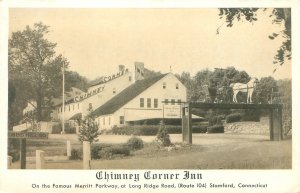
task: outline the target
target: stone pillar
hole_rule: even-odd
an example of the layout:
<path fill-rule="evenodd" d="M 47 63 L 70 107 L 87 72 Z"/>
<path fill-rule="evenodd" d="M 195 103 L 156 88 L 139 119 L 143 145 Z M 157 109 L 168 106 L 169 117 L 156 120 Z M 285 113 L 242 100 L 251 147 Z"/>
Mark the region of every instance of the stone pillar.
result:
<path fill-rule="evenodd" d="M 70 158 L 71 156 L 71 151 L 72 147 L 71 149 L 71 144 L 70 140 L 67 140 L 67 157 Z"/>
<path fill-rule="evenodd" d="M 188 106 L 184 107 L 183 106 L 182 115 L 182 137 L 183 143 L 190 144 L 192 144 L 192 128 L 191 109 L 189 104 Z"/>
<path fill-rule="evenodd" d="M 91 146 L 89 141 L 83 141 L 83 169 L 91 169 L 90 163 L 91 157 Z"/>
<path fill-rule="evenodd" d="M 45 161 L 44 155 L 44 151 L 40 150 L 36 150 L 36 169 L 44 169 Z"/>
<path fill-rule="evenodd" d="M 22 169 L 26 169 L 26 138 L 22 138 L 21 140 L 20 138 L 20 168 Z"/>
<path fill-rule="evenodd" d="M 9 168 L 10 167 L 12 163 L 12 158 L 13 160 L 12 156 L 8 156 L 7 159 L 7 167 Z"/>
<path fill-rule="evenodd" d="M 278 109 L 272 109 L 270 115 L 271 120 L 270 121 L 270 140 L 274 141 L 278 141 L 282 140 L 283 136 L 282 131 L 282 111 L 279 107 Z"/>

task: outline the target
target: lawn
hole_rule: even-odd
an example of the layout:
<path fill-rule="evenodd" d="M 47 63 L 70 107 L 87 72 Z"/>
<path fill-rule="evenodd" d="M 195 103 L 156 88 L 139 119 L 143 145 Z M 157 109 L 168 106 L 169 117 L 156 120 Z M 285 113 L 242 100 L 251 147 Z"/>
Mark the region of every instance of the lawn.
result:
<path fill-rule="evenodd" d="M 181 136 L 171 136 L 172 141 L 179 146 L 175 149 L 169 151 L 163 148 L 158 148 L 155 143 L 147 141 L 143 149 L 131 152 L 130 156 L 125 157 L 121 156 L 117 156 L 110 159 L 91 160 L 92 169 L 291 169 L 292 165 L 292 139 L 280 141 L 269 141 L 268 136 L 254 135 L 238 135 L 216 134 L 200 134 L 198 135 L 193 135 L 193 145 L 180 145 L 179 141 Z M 66 141 L 58 139 L 52 139 L 46 142 L 38 141 L 28 142 L 27 156 L 34 156 L 34 152 L 38 143 L 38 149 L 44 150 L 47 156 L 64 156 L 66 151 Z M 46 169 L 82 169 L 82 160 L 46 159 Z M 35 168 L 34 160 L 28 157 L 27 168 Z M 72 148 L 80 148 L 82 145 L 78 142 L 72 141 Z M 13 163 L 12 168 L 19 168 L 18 163 Z"/>

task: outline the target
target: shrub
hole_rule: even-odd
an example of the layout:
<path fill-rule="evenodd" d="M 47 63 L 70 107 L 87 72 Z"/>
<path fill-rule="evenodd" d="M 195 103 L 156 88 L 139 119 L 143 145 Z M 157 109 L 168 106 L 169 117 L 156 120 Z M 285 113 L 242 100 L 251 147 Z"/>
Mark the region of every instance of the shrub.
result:
<path fill-rule="evenodd" d="M 126 135 L 137 135 L 152 136 L 156 135 L 158 130 L 158 126 L 154 125 L 140 125 L 136 126 L 129 126 L 119 127 L 115 126 L 112 128 L 112 132 L 113 134 Z"/>
<path fill-rule="evenodd" d="M 171 145 L 171 141 L 169 135 L 165 126 L 162 122 L 161 124 L 157 134 L 157 139 L 162 143 L 160 144 L 164 147 L 169 146 Z"/>
<path fill-rule="evenodd" d="M 119 155 L 129 156 L 130 154 L 130 150 L 128 146 L 124 144 L 122 145 L 112 145 L 102 144 L 98 144 L 93 146 L 92 145 L 91 151 L 91 155 L 92 159 L 102 159 L 100 158 L 107 159 L 112 159 L 114 155 L 120 154 Z"/>
<path fill-rule="evenodd" d="M 207 126 L 192 126 L 192 132 L 195 133 L 206 133 L 207 131 Z"/>
<path fill-rule="evenodd" d="M 58 125 L 53 125 L 52 128 L 52 132 L 50 133 L 55 134 L 60 134 L 62 130 L 62 125 L 60 124 L 56 124 Z"/>
<path fill-rule="evenodd" d="M 159 125 L 138 125 L 134 126 L 130 126 L 120 127 L 114 126 L 111 131 L 112 134 L 127 135 L 136 135 L 149 136 L 153 136 L 157 135 L 158 132 L 160 127 Z M 165 125 L 165 129 L 166 128 L 168 133 L 171 134 L 178 134 L 182 133 L 182 126 L 170 125 Z M 193 126 L 193 132 L 196 133 L 205 133 L 206 131 L 206 126 Z"/>
<path fill-rule="evenodd" d="M 241 121 L 242 115 L 241 113 L 233 113 L 226 116 L 226 123 L 238 122 Z"/>
<path fill-rule="evenodd" d="M 207 133 L 224 133 L 224 126 L 222 125 L 213 125 L 215 126 L 211 126 L 207 127 Z"/>
<path fill-rule="evenodd" d="M 71 152 L 70 160 L 81 160 L 82 158 L 82 150 L 78 149 L 72 149 Z"/>
<path fill-rule="evenodd" d="M 214 115 L 216 116 L 211 116 L 209 119 L 209 126 L 217 125 L 221 125 L 222 123 L 222 119 L 224 119 L 224 116 L 222 115 Z"/>
<path fill-rule="evenodd" d="M 20 140 L 18 139 L 8 139 L 8 155 L 11 156 L 12 156 L 12 161 L 14 162 L 19 160 L 20 158 L 20 150 L 19 152 Z"/>
<path fill-rule="evenodd" d="M 130 154 L 130 149 L 125 145 L 118 145 L 116 146 L 107 147 L 100 149 L 102 150 L 98 151 L 98 157 L 100 158 L 111 159 L 113 156 L 118 154 L 119 155 L 129 156 Z"/>
<path fill-rule="evenodd" d="M 65 129 L 65 133 L 70 134 L 75 134 L 76 132 L 76 127 L 66 127 Z"/>
<path fill-rule="evenodd" d="M 65 133 L 70 134 L 75 134 L 76 132 L 76 127 L 71 127 L 69 123 L 65 123 L 65 127 L 64 129 Z M 62 124 L 60 123 L 56 125 L 53 125 L 52 128 L 52 132 L 50 133 L 55 134 L 61 134 L 62 128 Z"/>
<path fill-rule="evenodd" d="M 95 144 L 91 146 L 91 158 L 94 159 L 99 159 L 101 158 L 99 154 L 99 150 L 100 151 L 104 148 L 109 147 L 112 145 L 104 144 Z"/>
<path fill-rule="evenodd" d="M 259 122 L 260 120 L 260 116 L 261 112 L 260 110 L 252 109 L 247 109 L 242 117 L 242 121 L 254 121 Z"/>
<path fill-rule="evenodd" d="M 177 126 L 169 125 L 165 125 L 166 128 L 168 133 L 171 134 L 177 134 L 182 133 L 182 126 Z M 159 126 L 156 128 L 158 128 L 157 133 L 159 129 Z"/>
<path fill-rule="evenodd" d="M 132 137 L 128 140 L 127 145 L 128 146 L 130 150 L 138 150 L 143 148 L 144 146 L 143 140 L 137 137 Z"/>

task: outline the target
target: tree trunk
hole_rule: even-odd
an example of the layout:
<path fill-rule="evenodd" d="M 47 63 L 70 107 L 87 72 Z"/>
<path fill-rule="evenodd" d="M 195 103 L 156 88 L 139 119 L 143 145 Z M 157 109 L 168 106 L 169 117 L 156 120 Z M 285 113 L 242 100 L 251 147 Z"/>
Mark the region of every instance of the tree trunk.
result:
<path fill-rule="evenodd" d="M 37 122 L 43 121 L 42 120 L 42 105 L 43 97 L 40 90 L 39 92 L 38 90 L 37 95 L 36 101 L 37 105 L 36 109 L 37 111 Z"/>

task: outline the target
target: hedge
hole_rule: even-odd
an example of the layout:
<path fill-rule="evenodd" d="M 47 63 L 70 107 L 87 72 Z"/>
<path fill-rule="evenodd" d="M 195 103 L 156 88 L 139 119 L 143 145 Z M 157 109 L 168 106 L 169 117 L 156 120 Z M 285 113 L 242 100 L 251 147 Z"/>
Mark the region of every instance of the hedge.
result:
<path fill-rule="evenodd" d="M 222 125 L 215 125 L 213 126 L 209 126 L 207 129 L 207 133 L 224 133 L 224 126 Z"/>
<path fill-rule="evenodd" d="M 129 156 L 130 154 L 130 150 L 127 146 L 123 146 L 119 145 L 120 146 L 116 146 L 108 147 L 104 148 L 98 152 L 98 157 L 100 158 L 107 159 L 111 159 L 116 155 L 118 154 L 119 155 Z"/>
<path fill-rule="evenodd" d="M 226 123 L 238 122 L 241 121 L 242 115 L 241 113 L 233 113 L 226 116 Z"/>
<path fill-rule="evenodd" d="M 20 141 L 19 139 L 15 139 L 11 138 L 13 139 L 8 139 L 8 155 L 11 156 L 12 156 L 12 161 L 14 162 L 19 160 L 20 158 L 20 151 L 19 149 L 20 145 Z"/>
<path fill-rule="evenodd" d="M 72 128 L 69 123 L 65 123 L 65 133 L 70 134 L 75 134 L 76 132 L 76 127 L 72 126 Z M 62 125 L 61 123 L 53 126 L 52 127 L 52 134 L 60 134 L 62 130 Z"/>
<path fill-rule="evenodd" d="M 70 160 L 81 160 L 83 155 L 82 156 L 83 153 L 81 149 L 72 149 L 71 152 Z"/>
<path fill-rule="evenodd" d="M 260 120 L 261 111 L 256 109 L 248 109 L 238 112 L 232 113 L 226 116 L 226 122 L 229 123 L 243 121 L 255 121 L 259 122 Z"/>
<path fill-rule="evenodd" d="M 96 145 L 91 147 L 91 158 L 94 159 L 101 159 L 101 158 L 105 159 L 109 159 L 114 158 L 112 157 L 116 155 L 120 155 L 129 156 L 130 154 L 130 150 L 127 144 L 117 145 L 110 145 L 102 144 L 98 144 Z"/>
<path fill-rule="evenodd" d="M 158 125 L 140 125 L 138 126 L 134 126 L 116 127 L 116 126 L 112 128 L 112 134 L 125 135 L 134 135 L 151 136 L 155 136 L 158 132 L 160 126 Z M 167 132 L 170 134 L 181 134 L 182 132 L 182 126 L 180 126 L 166 125 Z M 200 126 L 194 126 L 192 127 L 193 133 L 206 133 L 207 129 L 207 126 L 202 125 Z"/>
<path fill-rule="evenodd" d="M 224 115 L 213 115 L 215 116 L 211 116 L 209 119 L 209 126 L 217 125 L 221 125 L 222 123 L 223 118 L 224 120 Z"/>
<path fill-rule="evenodd" d="M 249 109 L 245 110 L 245 112 L 242 118 L 242 121 L 254 121 L 259 122 L 260 120 L 261 111 L 256 109 Z"/>

